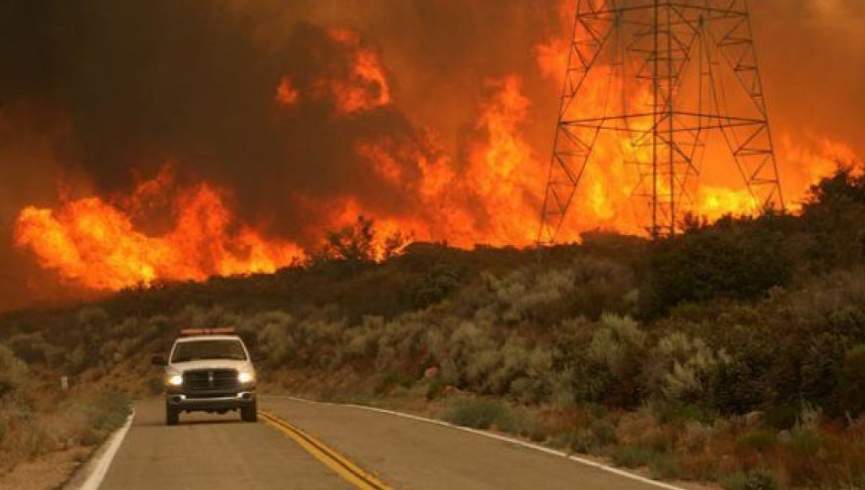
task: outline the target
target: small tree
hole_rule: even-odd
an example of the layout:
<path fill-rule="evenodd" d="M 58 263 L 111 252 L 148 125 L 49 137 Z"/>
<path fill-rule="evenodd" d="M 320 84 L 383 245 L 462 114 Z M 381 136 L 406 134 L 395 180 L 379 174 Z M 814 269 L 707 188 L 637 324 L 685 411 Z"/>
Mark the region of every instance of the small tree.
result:
<path fill-rule="evenodd" d="M 400 231 L 396 231 L 385 239 L 382 245 L 382 260 L 386 260 L 401 255 L 409 244 L 413 241 L 413 237 L 411 233 L 404 233 Z"/>
<path fill-rule="evenodd" d="M 374 245 L 375 233 L 373 220 L 360 215 L 355 223 L 344 227 L 336 231 L 329 231 L 326 236 L 324 245 L 319 255 L 326 260 L 333 260 L 353 262 L 370 262 L 375 260 L 375 250 Z"/>
<path fill-rule="evenodd" d="M 411 235 L 400 231 L 395 232 L 381 240 L 377 240 L 377 234 L 373 220 L 360 215 L 355 223 L 334 231 L 327 232 L 323 246 L 313 259 L 317 261 L 339 261 L 357 264 L 374 262 L 378 260 L 385 260 L 400 255 L 412 240 Z"/>

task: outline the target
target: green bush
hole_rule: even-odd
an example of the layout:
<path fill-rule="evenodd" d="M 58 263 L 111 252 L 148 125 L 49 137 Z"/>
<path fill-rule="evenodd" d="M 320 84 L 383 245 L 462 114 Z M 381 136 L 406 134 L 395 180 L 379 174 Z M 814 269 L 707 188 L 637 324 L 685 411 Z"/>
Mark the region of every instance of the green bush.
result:
<path fill-rule="evenodd" d="M 69 374 L 75 375 L 80 373 L 85 369 L 86 369 L 93 358 L 89 357 L 83 344 L 81 344 L 66 353 L 64 359 L 64 367 L 68 370 Z"/>
<path fill-rule="evenodd" d="M 416 287 L 413 295 L 414 299 L 414 303 L 417 308 L 423 308 L 440 302 L 446 298 L 455 291 L 459 289 L 464 278 L 464 271 L 460 270 L 452 265 L 440 263 L 431 268 L 426 274 L 422 282 Z"/>
<path fill-rule="evenodd" d="M 114 391 L 107 391 L 99 394 L 90 407 L 89 425 L 100 434 L 104 436 L 110 433 L 124 424 L 131 410 L 131 401 L 127 394 Z"/>
<path fill-rule="evenodd" d="M 839 382 L 840 400 L 842 408 L 853 416 L 857 416 L 865 412 L 865 344 L 861 344 L 848 351 L 845 356 Z"/>
<path fill-rule="evenodd" d="M 654 457 L 650 459 L 648 464 L 651 477 L 655 479 L 664 480 L 676 479 L 682 477 L 682 469 L 681 467 L 673 455 L 666 453 L 655 453 Z"/>
<path fill-rule="evenodd" d="M 580 315 L 596 320 L 605 312 L 624 314 L 632 310 L 635 285 L 633 270 L 621 264 L 604 258 L 579 256 L 567 267 L 540 267 L 536 265 L 520 268 L 499 278 L 491 274 L 483 274 L 487 290 L 491 293 L 495 309 L 504 321 L 510 323 L 529 321 L 541 324 L 555 323 L 573 315 Z"/>
<path fill-rule="evenodd" d="M 379 376 L 374 389 L 375 393 L 381 395 L 389 392 L 396 387 L 408 388 L 414 383 L 414 379 L 404 373 L 397 371 L 389 371 Z"/>
<path fill-rule="evenodd" d="M 503 429 L 527 438 L 535 442 L 545 442 L 550 436 L 550 428 L 543 423 L 535 414 L 528 410 L 518 407 L 512 411 L 512 426 L 503 428 Z"/>
<path fill-rule="evenodd" d="M 36 333 L 32 334 L 21 334 L 13 336 L 8 340 L 8 345 L 17 357 L 21 360 L 30 365 L 47 362 L 53 349 L 45 340 L 42 333 Z"/>
<path fill-rule="evenodd" d="M 865 216 L 865 179 L 861 174 L 861 164 L 858 169 L 851 166 L 840 165 L 833 176 L 826 177 L 810 188 L 810 195 L 803 207 L 802 219 L 809 233 L 815 238 L 806 250 L 808 259 L 816 266 L 823 269 L 860 263 L 865 255 L 865 249 L 862 232 L 862 223 Z"/>
<path fill-rule="evenodd" d="M 707 346 L 703 339 L 693 338 L 682 332 L 674 332 L 660 339 L 648 357 L 644 374 L 651 396 L 674 402 L 696 402 L 704 399 L 709 389 L 712 377 L 716 375 L 718 367 L 729 362 L 729 357 L 723 349 L 717 352 Z"/>
<path fill-rule="evenodd" d="M 464 398 L 453 402 L 444 415 L 445 420 L 457 425 L 481 429 L 487 429 L 494 426 L 505 431 L 514 427 L 514 416 L 509 407 L 499 400 L 486 399 Z"/>
<path fill-rule="evenodd" d="M 425 395 L 426 399 L 431 401 L 440 398 L 444 392 L 446 384 L 441 377 L 436 377 L 430 381 L 427 387 Z"/>
<path fill-rule="evenodd" d="M 31 458 L 47 452 L 53 449 L 52 439 L 49 433 L 42 427 L 33 421 L 28 420 L 24 424 L 24 438 L 19 442 L 23 445 L 20 449 L 26 456 Z"/>
<path fill-rule="evenodd" d="M 839 375 L 844 359 L 844 338 L 824 332 L 808 343 L 801 360 L 801 385 L 800 392 L 803 397 L 810 402 L 834 412 L 836 407 L 836 401 L 835 397 Z"/>
<path fill-rule="evenodd" d="M 736 441 L 736 445 L 738 450 L 761 452 L 766 452 L 774 448 L 777 443 L 777 438 L 774 432 L 760 429 L 754 429 L 739 435 Z"/>
<path fill-rule="evenodd" d="M 693 403 L 665 402 L 655 402 L 650 405 L 657 420 L 662 423 L 676 423 L 699 422 L 705 424 L 711 423 L 718 415 L 706 409 L 702 405 Z"/>
<path fill-rule="evenodd" d="M 288 330 L 295 324 L 292 316 L 282 312 L 270 312 L 257 316 L 254 320 L 259 329 L 256 343 L 258 350 L 264 356 L 265 364 L 271 367 L 277 367 L 285 363 L 296 347 Z"/>
<path fill-rule="evenodd" d="M 540 271 L 526 268 L 515 271 L 500 279 L 493 276 L 487 276 L 488 286 L 494 294 L 501 317 L 506 322 L 513 323 L 525 319 L 542 317 L 555 304 L 560 303 L 562 299 L 573 291 L 575 284 L 574 274 L 570 269 Z"/>
<path fill-rule="evenodd" d="M 569 315 L 581 315 L 594 320 L 598 319 L 605 313 L 612 313 L 623 315 L 631 313 L 636 305 L 639 294 L 633 270 L 625 264 L 608 259 L 587 256 L 576 259 L 571 268 L 576 286 L 572 293 L 567 298 L 568 303 L 567 308 Z"/>
<path fill-rule="evenodd" d="M 721 486 L 726 490 L 776 490 L 780 488 L 774 475 L 767 471 L 758 469 L 747 472 L 739 472 L 729 475 L 721 480 Z"/>
<path fill-rule="evenodd" d="M 28 369 L 26 365 L 16 357 L 10 349 L 0 344 L 0 398 L 13 392 L 22 386 L 26 384 L 28 376 Z"/>
<path fill-rule="evenodd" d="M 757 408 L 766 396 L 765 383 L 764 377 L 745 360 L 740 357 L 732 360 L 728 363 L 719 365 L 711 382 L 711 406 L 722 413 L 731 414 L 744 414 Z"/>
<path fill-rule="evenodd" d="M 799 409 L 797 405 L 789 403 L 782 403 L 768 408 L 765 413 L 764 418 L 766 425 L 776 430 L 788 430 L 794 427 L 799 417 Z"/>
<path fill-rule="evenodd" d="M 565 433 L 554 439 L 554 444 L 571 450 L 572 452 L 587 454 L 591 453 L 597 446 L 595 441 L 590 431 L 586 429 L 579 429 L 574 431 Z"/>
<path fill-rule="evenodd" d="M 638 355 L 642 350 L 646 341 L 646 334 L 640 330 L 639 326 L 633 319 L 612 315 L 604 315 L 602 319 L 602 325 L 595 333 L 589 346 L 589 358 L 594 361 L 604 366 L 611 372 L 617 374 L 622 373 L 628 369 L 632 357 Z"/>
<path fill-rule="evenodd" d="M 616 428 L 608 421 L 597 419 L 588 426 L 584 426 L 564 433 L 554 438 L 552 443 L 561 447 L 566 447 L 575 452 L 587 454 L 596 453 L 603 451 L 618 442 L 616 434 Z"/>
<path fill-rule="evenodd" d="M 691 301 L 703 301 L 718 298 L 728 298 L 746 300 L 757 298 L 773 287 L 787 284 L 792 276 L 793 264 L 784 247 L 784 232 L 773 230 L 772 215 L 751 221 L 745 220 L 722 219 L 714 225 L 692 229 L 683 234 L 659 241 L 653 249 L 649 263 L 649 274 L 644 309 L 649 316 L 661 315 L 679 303 Z"/>
<path fill-rule="evenodd" d="M 642 395 L 642 387 L 640 381 L 645 359 L 645 347 L 647 336 L 635 321 L 627 317 L 620 317 L 613 315 L 603 315 L 600 326 L 593 335 L 588 347 L 587 358 L 595 367 L 587 364 L 587 370 L 579 373 L 580 376 L 587 376 L 599 381 L 606 380 L 605 386 L 601 388 L 604 400 L 619 406 L 629 407 L 638 404 Z M 605 380 L 605 374 L 609 376 Z"/>
<path fill-rule="evenodd" d="M 598 417 L 591 424 L 589 428 L 589 433 L 591 436 L 592 447 L 601 448 L 615 444 L 618 442 L 615 426 L 609 421 L 602 418 Z"/>
<path fill-rule="evenodd" d="M 628 468 L 635 468 L 648 465 L 656 456 L 656 451 L 647 448 L 636 446 L 622 446 L 616 448 L 612 454 L 612 461 L 617 466 Z"/>
<path fill-rule="evenodd" d="M 823 445 L 823 439 L 818 433 L 810 429 L 797 429 L 792 431 L 790 439 L 787 445 L 792 454 L 803 459 L 813 458 L 820 450 Z"/>

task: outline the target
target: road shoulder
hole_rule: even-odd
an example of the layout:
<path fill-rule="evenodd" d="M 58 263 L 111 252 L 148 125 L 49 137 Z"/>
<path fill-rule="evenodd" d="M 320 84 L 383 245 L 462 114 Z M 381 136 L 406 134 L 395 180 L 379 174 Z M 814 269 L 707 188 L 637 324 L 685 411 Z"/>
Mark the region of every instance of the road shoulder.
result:
<path fill-rule="evenodd" d="M 91 456 L 88 462 L 77 471 L 67 483 L 63 486 L 64 490 L 97 490 L 100 486 L 124 440 L 135 418 L 135 410 L 133 409 L 128 416 L 125 424 L 113 432 L 106 440 Z"/>

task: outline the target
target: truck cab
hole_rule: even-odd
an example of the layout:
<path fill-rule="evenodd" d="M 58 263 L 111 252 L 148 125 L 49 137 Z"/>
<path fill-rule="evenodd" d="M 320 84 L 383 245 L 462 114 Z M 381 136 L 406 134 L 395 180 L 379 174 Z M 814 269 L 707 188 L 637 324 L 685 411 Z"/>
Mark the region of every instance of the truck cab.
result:
<path fill-rule="evenodd" d="M 151 363 L 164 367 L 166 425 L 176 425 L 182 412 L 203 411 L 213 413 L 225 413 L 229 411 L 239 411 L 242 421 L 253 422 L 257 421 L 256 373 L 248 351 L 241 338 L 235 334 L 233 328 L 212 328 L 208 329 L 183 329 L 171 347 L 168 357 L 154 356 Z"/>

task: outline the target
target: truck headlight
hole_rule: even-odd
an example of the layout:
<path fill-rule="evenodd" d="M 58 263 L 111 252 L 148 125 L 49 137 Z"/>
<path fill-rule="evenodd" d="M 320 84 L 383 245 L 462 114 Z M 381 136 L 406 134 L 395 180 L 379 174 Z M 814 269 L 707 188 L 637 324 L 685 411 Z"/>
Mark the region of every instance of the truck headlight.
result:
<path fill-rule="evenodd" d="M 255 380 L 255 378 L 254 373 L 250 372 L 239 372 L 238 377 L 238 381 L 243 384 L 248 383 L 249 383 Z"/>
<path fill-rule="evenodd" d="M 169 377 L 168 376 L 167 383 L 168 385 L 175 386 L 180 386 L 183 384 L 183 380 L 181 375 L 177 374 L 178 375 L 173 375 Z"/>

